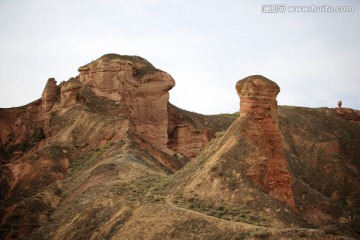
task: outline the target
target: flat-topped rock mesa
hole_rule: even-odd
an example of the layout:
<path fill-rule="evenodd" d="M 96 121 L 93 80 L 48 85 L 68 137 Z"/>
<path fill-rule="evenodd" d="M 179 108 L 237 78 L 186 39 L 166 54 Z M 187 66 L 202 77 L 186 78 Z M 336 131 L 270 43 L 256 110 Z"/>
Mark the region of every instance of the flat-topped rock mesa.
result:
<path fill-rule="evenodd" d="M 237 82 L 236 87 L 237 93 L 240 98 L 240 118 L 249 118 L 249 121 L 254 121 L 258 124 L 258 128 L 254 130 L 250 129 L 246 132 L 246 138 L 258 147 L 257 151 L 255 152 L 245 160 L 247 166 L 246 173 L 254 182 L 260 186 L 273 197 L 293 207 L 295 207 L 291 185 L 291 178 L 289 174 L 281 134 L 279 127 L 276 96 L 280 91 L 279 86 L 274 82 L 260 75 L 254 75 L 243 79 Z"/>

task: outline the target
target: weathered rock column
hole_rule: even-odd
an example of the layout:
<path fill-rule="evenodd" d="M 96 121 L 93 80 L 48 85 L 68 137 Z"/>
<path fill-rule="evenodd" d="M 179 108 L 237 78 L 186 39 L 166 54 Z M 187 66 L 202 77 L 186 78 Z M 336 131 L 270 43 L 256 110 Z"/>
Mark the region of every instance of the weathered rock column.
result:
<path fill-rule="evenodd" d="M 55 103 L 57 99 L 58 92 L 58 88 L 57 83 L 54 78 L 49 78 L 45 87 L 42 94 L 42 106 L 45 111 L 48 112 L 51 110 Z"/>
<path fill-rule="evenodd" d="M 280 132 L 278 120 L 276 95 L 280 92 L 279 86 L 274 82 L 262 76 L 254 75 L 243 79 L 237 82 L 236 87 L 237 92 L 240 98 L 240 117 L 249 117 L 249 121 L 254 121 L 261 126 L 256 132 L 249 133 L 250 139 L 254 139 L 254 144 L 260 148 L 260 154 L 254 154 L 253 157 L 258 159 L 252 159 L 251 162 L 258 162 L 259 164 L 247 165 L 246 173 L 254 182 L 262 187 L 270 195 L 294 208 L 295 204 L 291 187 L 291 179 L 289 174 Z"/>

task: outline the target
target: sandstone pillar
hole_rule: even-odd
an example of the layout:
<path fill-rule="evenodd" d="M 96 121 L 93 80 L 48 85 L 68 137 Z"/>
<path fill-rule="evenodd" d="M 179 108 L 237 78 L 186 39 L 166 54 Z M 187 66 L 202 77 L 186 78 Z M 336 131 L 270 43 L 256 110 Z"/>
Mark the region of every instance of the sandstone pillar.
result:
<path fill-rule="evenodd" d="M 57 83 L 54 78 L 49 78 L 45 87 L 42 94 L 42 105 L 43 109 L 47 112 L 51 110 L 53 106 L 57 99 L 57 95 L 58 91 Z"/>
<path fill-rule="evenodd" d="M 259 125 L 259 129 L 255 132 L 249 133 L 249 139 L 253 139 L 253 143 L 259 147 L 260 153 L 253 154 L 251 158 L 258 158 L 250 160 L 252 163 L 257 162 L 261 162 L 261 164 L 252 164 L 247 166 L 246 173 L 250 178 L 272 196 L 294 208 L 295 205 L 291 188 L 291 179 L 288 170 L 287 162 L 284 151 L 278 120 L 276 97 L 280 91 L 279 86 L 274 82 L 262 76 L 254 75 L 243 79 L 237 82 L 236 87 L 237 92 L 240 98 L 240 117 L 248 117 L 250 121 L 254 121 Z M 255 169 L 261 166 L 262 170 Z"/>

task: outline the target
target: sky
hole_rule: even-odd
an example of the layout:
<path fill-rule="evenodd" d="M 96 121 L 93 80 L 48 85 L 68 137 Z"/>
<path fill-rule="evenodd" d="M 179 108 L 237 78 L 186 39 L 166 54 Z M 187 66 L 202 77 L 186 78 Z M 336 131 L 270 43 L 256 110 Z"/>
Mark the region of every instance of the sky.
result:
<path fill-rule="evenodd" d="M 0 0 L 0 108 L 21 106 L 40 98 L 48 78 L 53 77 L 60 83 L 78 75 L 77 68 L 108 53 L 115 53 L 123 55 L 138 55 L 148 60 L 157 68 L 167 72 L 174 78 L 176 85 L 170 92 L 170 102 L 183 109 L 205 114 L 232 113 L 239 110 L 239 98 L 234 87 L 237 81 L 251 75 L 260 74 L 276 82 L 281 88 L 278 98 L 278 105 L 287 105 L 311 107 L 336 107 L 338 100 L 342 100 L 344 106 L 360 110 L 360 1 L 331 1 L 327 0 L 309 1 L 210 0 L 85 0 Z M 294 6 L 327 6 L 331 7 L 344 6 L 353 6 L 353 12 L 291 12 L 289 8 Z"/>

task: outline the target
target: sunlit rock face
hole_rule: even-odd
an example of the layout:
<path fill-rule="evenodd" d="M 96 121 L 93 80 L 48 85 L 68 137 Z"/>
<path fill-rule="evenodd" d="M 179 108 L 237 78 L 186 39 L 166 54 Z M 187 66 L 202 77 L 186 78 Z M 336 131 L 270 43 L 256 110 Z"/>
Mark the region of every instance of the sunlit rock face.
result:
<path fill-rule="evenodd" d="M 289 174 L 286 160 L 278 121 L 277 104 L 276 97 L 280 91 L 279 86 L 274 82 L 262 76 L 254 75 L 243 79 L 237 82 L 236 87 L 237 92 L 240 98 L 240 118 L 248 118 L 249 126 L 253 122 L 258 124 L 256 128 L 249 129 L 246 133 L 248 140 L 258 146 L 257 151 L 253 152 L 248 158 L 244 159 L 247 163 L 246 173 L 253 181 L 259 185 L 273 197 L 295 208 L 291 186 L 291 179 Z"/>

